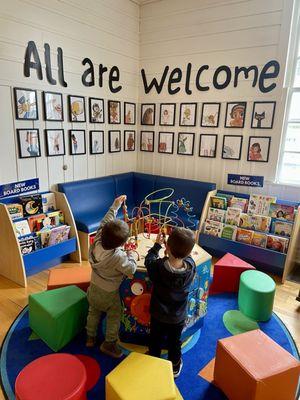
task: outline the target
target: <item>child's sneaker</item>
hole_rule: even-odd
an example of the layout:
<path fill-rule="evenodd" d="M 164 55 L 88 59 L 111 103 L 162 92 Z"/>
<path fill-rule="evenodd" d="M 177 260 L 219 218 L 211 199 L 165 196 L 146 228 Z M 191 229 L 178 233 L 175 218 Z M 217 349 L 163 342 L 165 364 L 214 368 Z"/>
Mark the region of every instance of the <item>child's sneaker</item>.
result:
<path fill-rule="evenodd" d="M 105 354 L 110 356 L 114 358 L 118 358 L 122 357 L 123 354 L 119 346 L 118 346 L 116 341 L 114 342 L 109 342 L 105 341 L 101 344 L 100 348 L 100 352 L 101 351 Z"/>
<path fill-rule="evenodd" d="M 86 347 L 90 348 L 95 346 L 96 342 L 96 338 L 95 337 L 87 336 L 86 345 Z"/>
<path fill-rule="evenodd" d="M 173 364 L 173 372 L 174 378 L 180 377 L 179 376 L 180 374 L 183 366 L 183 362 L 181 358 L 180 360 L 177 364 Z"/>

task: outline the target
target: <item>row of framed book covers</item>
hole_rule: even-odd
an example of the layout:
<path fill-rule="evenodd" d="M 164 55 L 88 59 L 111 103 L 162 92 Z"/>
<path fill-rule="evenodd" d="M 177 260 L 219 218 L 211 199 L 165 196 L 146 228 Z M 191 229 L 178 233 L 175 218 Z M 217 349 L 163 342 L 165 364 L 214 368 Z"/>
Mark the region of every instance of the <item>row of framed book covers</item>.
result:
<path fill-rule="evenodd" d="M 56 208 L 55 193 L 46 193 L 44 194 L 36 194 L 19 196 L 17 202 L 14 198 L 15 202 L 6 204 L 7 210 L 12 220 L 13 224 L 19 243 L 21 254 L 26 255 L 40 249 L 58 244 L 69 239 L 70 230 L 70 226 L 66 225 L 64 219 L 64 213 Z"/>
<path fill-rule="evenodd" d="M 210 203 L 203 229 L 203 233 L 214 236 L 283 253 L 287 253 L 290 238 L 292 234 L 293 230 L 295 214 L 295 207 L 288 204 L 277 203 L 277 198 L 273 196 L 255 195 L 251 195 L 249 199 L 241 198 L 231 195 L 217 192 L 216 195 L 211 197 Z"/>

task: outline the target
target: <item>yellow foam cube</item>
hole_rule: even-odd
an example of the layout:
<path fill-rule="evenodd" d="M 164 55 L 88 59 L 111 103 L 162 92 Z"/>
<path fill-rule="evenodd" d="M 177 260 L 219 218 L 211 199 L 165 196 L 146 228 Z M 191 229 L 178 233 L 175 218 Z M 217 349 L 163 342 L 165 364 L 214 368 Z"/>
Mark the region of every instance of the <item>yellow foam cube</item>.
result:
<path fill-rule="evenodd" d="M 106 377 L 106 400 L 182 400 L 182 398 L 174 382 L 172 363 L 169 361 L 146 355 L 133 352 L 125 359 L 112 371 Z"/>

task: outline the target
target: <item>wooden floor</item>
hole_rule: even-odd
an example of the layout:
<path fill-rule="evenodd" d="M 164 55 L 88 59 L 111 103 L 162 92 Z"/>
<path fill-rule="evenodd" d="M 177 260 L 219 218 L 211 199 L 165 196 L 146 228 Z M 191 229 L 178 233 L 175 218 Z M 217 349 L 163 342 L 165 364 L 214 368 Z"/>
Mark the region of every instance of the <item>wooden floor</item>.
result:
<path fill-rule="evenodd" d="M 7 331 L 19 313 L 27 304 L 28 295 L 37 292 L 44 290 L 46 287 L 48 272 L 45 271 L 33 276 L 28 279 L 28 287 L 25 289 L 0 276 L 0 344 L 2 343 Z M 288 281 L 284 284 L 280 284 L 280 280 L 275 278 L 277 285 L 274 310 L 286 325 L 293 337 L 300 351 L 300 302 L 296 301 L 295 299 L 299 291 L 299 284 Z M 70 263 L 71 264 L 63 264 L 64 267 L 73 266 L 75 265 Z M 4 399 L 4 398 L 0 389 L 0 399 Z M 87 265 L 87 262 L 83 262 L 83 265 Z"/>

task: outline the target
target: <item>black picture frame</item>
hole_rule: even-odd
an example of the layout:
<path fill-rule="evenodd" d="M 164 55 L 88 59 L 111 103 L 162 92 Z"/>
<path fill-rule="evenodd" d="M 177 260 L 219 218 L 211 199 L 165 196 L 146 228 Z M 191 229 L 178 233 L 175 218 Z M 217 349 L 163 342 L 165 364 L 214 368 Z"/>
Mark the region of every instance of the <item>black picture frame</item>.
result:
<path fill-rule="evenodd" d="M 62 93 L 49 91 L 44 91 L 43 94 L 43 109 L 44 117 L 45 121 L 59 122 L 64 121 L 64 112 L 63 97 Z M 49 118 L 49 116 L 47 110 L 47 97 L 48 95 L 52 95 L 59 96 L 60 98 L 61 114 L 61 118 Z"/>
<path fill-rule="evenodd" d="M 247 157 L 247 161 L 252 162 L 258 162 L 267 163 L 269 162 L 269 158 L 271 141 L 271 136 L 250 136 L 249 139 L 248 144 Z M 260 143 L 259 143 L 261 139 L 264 139 L 268 141 L 267 148 L 267 155 L 265 160 L 263 159 L 251 159 L 250 154 L 250 145 L 251 147 L 256 144 L 260 145 Z M 257 141 L 256 142 L 251 144 L 251 140 L 253 139 Z M 260 150 L 261 152 L 261 148 L 260 146 Z"/>
<path fill-rule="evenodd" d="M 100 154 L 104 154 L 104 130 L 90 130 L 89 133 L 89 144 L 90 154 L 93 155 Z M 93 144 L 93 134 L 96 133 L 101 133 L 102 139 L 102 151 L 94 151 Z"/>
<path fill-rule="evenodd" d="M 160 106 L 160 110 L 159 125 L 162 126 L 175 126 L 176 110 L 176 103 L 161 103 Z M 172 106 L 174 108 L 173 111 L 173 121 L 172 119 L 171 123 L 163 123 L 162 120 L 163 117 L 162 112 L 164 110 L 162 110 L 164 106 Z"/>
<path fill-rule="evenodd" d="M 121 152 L 122 143 L 121 140 L 121 130 L 110 130 L 108 131 L 109 137 L 109 153 L 114 153 Z M 113 140 L 112 138 L 112 134 L 114 133 L 117 132 L 118 134 L 118 148 L 117 150 L 113 150 L 112 144 Z M 116 147 L 115 143 L 114 146 L 115 147 Z"/>
<path fill-rule="evenodd" d="M 102 98 L 89 97 L 89 122 L 95 124 L 101 124 L 105 123 L 105 108 L 104 99 Z M 92 114 L 92 110 L 93 104 L 91 104 L 95 101 L 103 103 L 102 104 L 102 117 L 100 121 L 95 120 L 95 119 Z"/>
<path fill-rule="evenodd" d="M 235 102 L 227 102 L 226 105 L 225 123 L 224 126 L 225 128 L 236 129 L 243 129 L 245 125 L 246 114 L 247 108 L 247 102 L 237 101 Z M 244 107 L 244 111 L 243 122 L 242 126 L 238 126 L 230 125 L 227 124 L 227 119 L 229 107 L 232 104 L 236 106 L 242 106 Z M 232 110 L 231 111 L 232 113 Z"/>
<path fill-rule="evenodd" d="M 33 89 L 26 88 L 14 87 L 14 97 L 15 115 L 17 120 L 38 120 L 39 118 L 38 106 L 37 95 L 37 91 Z M 19 114 L 18 107 L 18 91 L 29 92 L 30 92 L 34 93 L 35 97 L 36 111 L 36 115 L 33 117 L 21 117 Z"/>
<path fill-rule="evenodd" d="M 174 152 L 174 132 L 159 132 L 158 145 L 158 152 L 164 154 L 173 154 Z M 164 151 L 162 150 L 160 145 L 162 144 L 161 140 L 161 136 L 164 135 L 170 135 L 172 138 L 172 146 L 171 151 Z"/>
<path fill-rule="evenodd" d="M 19 157 L 20 159 L 31 158 L 36 158 L 41 157 L 41 149 L 39 133 L 39 129 L 33 129 L 21 128 L 16 130 L 17 134 L 18 149 Z M 21 141 L 22 141 L 21 134 L 24 130 L 24 132 L 27 136 L 29 132 L 35 132 L 37 135 L 38 150 L 38 154 L 34 155 L 24 155 L 23 150 L 22 152 L 23 147 Z M 26 138 L 25 142 L 28 143 L 28 149 L 29 147 L 29 143 Z"/>
<path fill-rule="evenodd" d="M 156 117 L 156 104 L 154 103 L 142 103 L 141 106 L 141 125 L 149 126 L 153 126 L 155 125 Z M 153 110 L 152 111 L 153 115 L 152 120 L 153 120 L 152 123 L 146 121 L 148 120 L 149 115 L 146 116 L 144 115 L 146 111 L 150 111 L 148 109 Z M 145 107 L 149 108 L 144 111 L 144 109 Z"/>
<path fill-rule="evenodd" d="M 124 151 L 135 151 L 136 147 L 136 131 L 134 130 L 124 130 Z M 128 146 L 127 146 L 129 138 L 127 138 L 126 134 L 131 134 L 129 133 L 133 133 L 133 148 L 128 148 Z"/>
<path fill-rule="evenodd" d="M 147 152 L 154 152 L 155 138 L 154 131 L 147 131 L 144 130 L 140 131 L 140 151 Z M 145 143 L 143 141 L 143 134 L 151 134 L 152 138 L 152 147 L 149 151 L 149 146 L 146 145 L 146 149 L 145 147 Z"/>
<path fill-rule="evenodd" d="M 83 129 L 70 129 L 69 132 L 69 145 L 70 155 L 74 155 L 74 156 L 78 155 L 82 155 L 86 154 L 86 138 L 85 133 L 87 132 Z M 73 151 L 72 140 L 73 131 L 74 132 L 83 132 L 84 140 L 84 150 L 81 152 Z"/>
<path fill-rule="evenodd" d="M 73 123 L 85 123 L 86 121 L 86 113 L 85 98 L 84 96 L 72 95 L 68 95 L 68 105 L 69 117 L 69 121 Z M 77 120 L 72 118 L 73 113 L 72 112 L 72 98 L 76 99 L 80 99 L 82 100 L 83 108 L 84 119 L 82 120 Z"/>
<path fill-rule="evenodd" d="M 218 135 L 216 134 L 200 134 L 199 149 L 199 157 L 204 158 L 216 158 L 217 149 L 218 139 Z M 201 155 L 201 146 L 203 137 L 213 137 L 215 138 L 215 142 L 214 153 L 213 155 Z"/>
<path fill-rule="evenodd" d="M 210 128 L 215 128 L 219 127 L 220 118 L 221 104 L 222 103 L 216 102 L 204 102 L 206 103 L 202 103 L 201 117 L 200 121 L 200 125 L 201 127 Z M 218 114 L 217 121 L 215 125 L 208 125 L 203 123 L 204 111 L 204 110 L 206 106 L 217 106 L 218 108 Z"/>
<path fill-rule="evenodd" d="M 251 121 L 251 128 L 254 129 L 272 129 L 273 127 L 275 115 L 276 107 L 276 101 L 257 101 L 253 103 L 253 107 Z M 271 120 L 271 124 L 268 126 L 258 126 L 259 124 L 256 126 L 254 126 L 254 122 L 255 110 L 256 105 L 258 105 L 259 104 L 272 104 L 273 106 L 272 116 Z"/>
<path fill-rule="evenodd" d="M 196 125 L 198 103 L 194 102 L 188 102 L 186 103 L 180 103 L 179 123 L 179 126 L 182 127 L 195 127 Z M 183 107 L 189 105 L 190 105 L 194 107 L 194 116 L 193 123 L 189 124 L 182 124 L 182 119 Z"/>
<path fill-rule="evenodd" d="M 177 146 L 177 153 L 178 155 L 193 156 L 194 154 L 195 137 L 195 133 L 185 132 L 180 132 L 178 133 Z M 181 147 L 180 141 L 181 135 L 192 135 L 192 151 L 191 153 L 187 153 L 180 151 L 180 145 Z"/>
<path fill-rule="evenodd" d="M 47 157 L 49 157 L 64 156 L 66 153 L 65 146 L 65 142 L 64 129 L 45 129 L 45 137 L 46 149 L 46 153 Z M 55 131 L 57 131 L 62 133 L 63 152 L 60 152 L 56 154 L 51 154 L 49 140 L 49 133 Z"/>
<path fill-rule="evenodd" d="M 241 135 L 223 135 L 222 153 L 222 159 L 231 160 L 239 160 L 241 159 L 241 155 L 243 142 L 243 136 Z M 224 149 L 226 138 L 229 138 L 227 137 L 232 137 L 240 140 L 239 147 L 239 156 L 237 157 L 225 157 L 224 154 Z"/>
<path fill-rule="evenodd" d="M 121 102 L 116 100 L 108 100 L 108 123 L 111 124 L 121 124 Z M 119 120 L 117 121 L 116 122 L 113 118 L 112 120 L 111 109 L 111 104 L 114 104 L 112 103 L 116 103 L 118 108 L 118 112 Z"/>
<path fill-rule="evenodd" d="M 124 114 L 123 116 L 124 120 L 124 124 L 127 125 L 135 125 L 136 123 L 136 104 L 131 102 L 124 102 Z M 130 106 L 128 105 L 133 106 L 134 111 L 134 115 L 133 122 L 127 122 L 127 107 Z"/>

